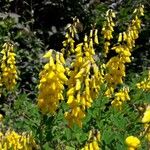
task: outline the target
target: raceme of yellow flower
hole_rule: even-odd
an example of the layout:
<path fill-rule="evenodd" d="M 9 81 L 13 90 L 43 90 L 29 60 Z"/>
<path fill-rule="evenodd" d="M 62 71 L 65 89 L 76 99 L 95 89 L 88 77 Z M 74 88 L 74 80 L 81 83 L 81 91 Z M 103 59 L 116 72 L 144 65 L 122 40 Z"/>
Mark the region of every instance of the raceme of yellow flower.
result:
<path fill-rule="evenodd" d="M 106 13 L 106 21 L 102 29 L 102 34 L 104 35 L 104 39 L 105 39 L 109 40 L 113 38 L 112 33 L 114 30 L 113 28 L 115 25 L 113 21 L 113 18 L 117 17 L 115 16 L 115 12 L 112 11 L 114 10 L 109 9 Z"/>
<path fill-rule="evenodd" d="M 105 96 L 109 98 L 111 98 L 114 93 L 114 88 L 112 87 L 108 87 L 105 93 Z"/>
<path fill-rule="evenodd" d="M 105 40 L 104 45 L 104 55 L 107 56 L 107 54 L 109 51 L 110 41 L 113 37 L 112 32 L 113 34 L 115 24 L 113 20 L 113 18 L 117 17 L 116 16 L 114 11 L 110 9 L 110 11 L 109 9 L 106 13 L 106 20 L 104 24 L 102 29 L 102 33 L 103 35 Z"/>
<path fill-rule="evenodd" d="M 150 91 L 150 70 L 148 73 L 148 77 L 144 79 L 144 80 L 139 83 L 136 84 L 139 89 L 143 89 L 145 91 Z"/>
<path fill-rule="evenodd" d="M 140 148 L 140 141 L 137 137 L 133 136 L 128 136 L 125 141 L 126 145 L 128 146 L 128 150 L 136 150 L 139 146 Z"/>
<path fill-rule="evenodd" d="M 107 71 L 105 75 L 105 79 L 107 82 L 110 88 L 111 87 L 116 87 L 116 85 L 124 83 L 123 82 L 123 77 L 125 77 L 126 76 L 125 71 L 125 66 L 124 64 L 118 56 L 114 56 L 116 57 L 112 57 L 106 64 L 106 71 Z"/>
<path fill-rule="evenodd" d="M 120 62 L 125 63 L 129 63 L 132 61 L 130 59 L 131 53 L 128 47 L 129 46 L 124 45 L 126 44 L 123 45 L 119 44 L 119 45 L 112 47 L 112 51 L 113 50 L 117 51 L 115 52 L 119 54 Z"/>
<path fill-rule="evenodd" d="M 65 116 L 68 121 L 71 127 L 73 123 L 78 124 L 81 128 L 82 124 L 82 121 L 85 116 L 85 110 L 90 107 L 91 107 L 93 101 L 98 95 L 100 88 L 103 79 L 98 66 L 97 66 L 93 57 L 95 53 L 93 45 L 93 42 L 92 37 L 88 38 L 85 34 L 84 42 L 77 45 L 75 49 L 76 54 L 75 52 L 76 57 L 73 63 L 72 64 L 72 72 L 71 70 L 69 74 L 68 87 L 67 95 L 68 99 L 67 102 L 70 107 L 70 111 L 65 113 Z M 92 32 L 90 32 L 90 37 L 92 34 Z"/>
<path fill-rule="evenodd" d="M 75 44 L 74 46 L 75 40 L 74 40 L 76 33 L 77 35 L 77 29 L 76 29 L 78 24 L 80 24 L 79 19 L 75 18 L 73 18 L 73 24 L 70 24 L 68 25 L 65 37 L 66 39 L 62 42 L 63 44 L 63 49 L 62 47 L 61 51 L 64 55 L 65 56 L 69 57 L 68 56 L 75 53 L 74 48 L 75 50 Z"/>
<path fill-rule="evenodd" d="M 89 137 L 87 142 L 83 148 L 80 150 L 100 150 L 99 144 L 100 140 L 100 132 L 98 131 L 94 132 L 96 131 L 90 130 L 89 133 Z"/>
<path fill-rule="evenodd" d="M 64 65 L 65 61 L 62 53 L 57 52 L 53 53 L 55 52 L 53 50 L 49 50 L 43 57 L 49 60 L 48 61 L 44 66 L 43 69 L 40 73 L 39 75 L 40 79 L 40 83 L 38 87 L 39 89 L 38 101 L 38 105 L 42 112 L 43 113 L 55 113 L 56 110 L 59 104 L 59 101 L 64 99 L 63 96 L 64 84 L 66 84 L 68 79 L 67 78 L 65 74 L 65 70 Z M 55 57 L 54 59 L 53 55 L 54 53 Z"/>
<path fill-rule="evenodd" d="M 14 52 L 14 47 L 13 45 L 9 43 L 5 43 L 3 46 L 3 48 L 1 52 L 0 52 L 3 56 L 2 55 L 1 66 L 1 72 L 2 70 L 1 77 L 1 84 L 5 86 L 7 90 L 13 90 L 13 89 L 17 83 L 16 81 L 18 78 L 17 70 L 16 66 L 16 62 L 15 58 L 16 54 Z"/>
<path fill-rule="evenodd" d="M 31 134 L 28 134 L 24 132 L 25 133 L 19 134 L 14 131 L 7 130 L 5 134 L 4 135 L 1 131 L 0 134 L 0 149 L 3 150 L 28 150 L 37 149 L 38 146 L 36 145 L 35 141 L 32 136 Z"/>
<path fill-rule="evenodd" d="M 106 96 L 110 98 L 112 96 L 113 92 L 117 85 L 122 84 L 123 84 L 123 80 L 126 75 L 125 70 L 125 64 L 131 62 L 131 52 L 133 48 L 135 45 L 135 41 L 138 37 L 139 32 L 141 27 L 141 21 L 139 18 L 142 14 L 143 16 L 143 6 L 141 6 L 135 11 L 134 12 L 134 17 L 131 23 L 128 27 L 127 29 L 128 30 L 121 33 L 119 33 L 118 39 L 118 43 L 111 48 L 113 50 L 117 53 L 117 55 L 113 57 L 106 63 L 106 67 L 105 80 L 107 84 L 108 88 L 105 93 Z M 148 89 L 150 86 L 150 82 L 146 82 L 148 81 L 146 79 L 145 82 L 142 82 L 138 84 L 138 87 L 140 88 L 144 87 L 142 88 Z M 104 47 L 105 55 L 107 49 L 107 53 L 109 49 L 108 46 L 110 46 L 110 42 L 105 42 Z M 116 100 L 111 103 L 116 106 L 121 106 L 123 102 L 119 101 Z"/>
<path fill-rule="evenodd" d="M 150 91 L 150 80 L 148 81 L 149 80 L 145 80 L 139 83 L 137 83 L 137 87 L 140 89 L 142 89 L 146 91 Z"/>
<path fill-rule="evenodd" d="M 138 37 L 139 32 L 141 27 L 141 20 L 139 18 L 142 14 L 143 16 L 144 9 L 143 11 L 144 6 L 141 5 L 140 7 L 135 10 L 137 11 L 134 11 L 134 15 L 135 15 L 128 27 L 127 29 L 128 30 L 121 33 L 119 33 L 118 40 L 118 45 L 113 47 L 112 50 L 113 50 L 117 51 L 115 52 L 121 55 L 123 54 L 126 58 L 127 57 L 131 56 L 131 51 L 132 49 L 135 45 L 135 41 Z M 128 57 L 129 61 L 130 62 L 130 60 Z M 128 62 L 128 61 L 124 61 L 127 62 Z M 139 12 L 140 10 L 140 14 Z"/>
<path fill-rule="evenodd" d="M 124 89 L 119 90 L 119 92 L 115 93 L 115 97 L 113 101 L 111 102 L 112 106 L 113 106 L 119 109 L 120 110 L 121 110 L 123 102 L 128 101 L 126 100 L 130 100 L 129 93 L 128 95 L 129 89 L 126 87 L 122 88 Z"/>

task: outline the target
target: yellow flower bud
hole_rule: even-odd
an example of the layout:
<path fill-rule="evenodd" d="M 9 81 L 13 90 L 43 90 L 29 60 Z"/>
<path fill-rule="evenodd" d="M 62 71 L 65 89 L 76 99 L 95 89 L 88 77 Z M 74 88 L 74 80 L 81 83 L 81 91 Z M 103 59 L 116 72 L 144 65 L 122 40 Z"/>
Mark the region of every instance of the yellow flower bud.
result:
<path fill-rule="evenodd" d="M 81 86 L 81 83 L 79 79 L 77 79 L 76 82 L 76 90 L 80 90 Z"/>
<path fill-rule="evenodd" d="M 122 40 L 122 33 L 119 33 L 118 42 L 121 42 Z"/>
<path fill-rule="evenodd" d="M 80 78 L 83 74 L 85 71 L 85 70 L 86 69 L 82 68 L 75 77 L 76 78 Z"/>
<path fill-rule="evenodd" d="M 93 30 L 90 30 L 90 38 L 94 37 L 93 36 Z"/>
<path fill-rule="evenodd" d="M 88 40 L 87 34 L 86 36 L 85 34 L 84 41 L 85 42 L 89 41 Z"/>
<path fill-rule="evenodd" d="M 42 57 L 45 58 L 50 58 L 52 55 L 52 50 L 50 50 Z"/>

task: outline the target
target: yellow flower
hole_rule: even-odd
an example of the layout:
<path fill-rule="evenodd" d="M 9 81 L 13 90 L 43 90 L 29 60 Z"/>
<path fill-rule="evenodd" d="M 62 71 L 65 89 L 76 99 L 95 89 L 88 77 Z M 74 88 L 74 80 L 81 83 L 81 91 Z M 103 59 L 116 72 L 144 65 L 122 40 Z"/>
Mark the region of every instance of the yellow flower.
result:
<path fill-rule="evenodd" d="M 107 62 L 106 67 L 106 71 L 107 71 L 105 75 L 105 80 L 107 81 L 108 85 L 112 87 L 112 86 L 115 87 L 117 86 L 115 85 L 122 84 L 123 82 L 123 78 L 125 75 L 125 67 L 124 63 L 120 60 L 119 56 L 114 56 L 116 57 L 113 57 Z"/>
<path fill-rule="evenodd" d="M 87 143 L 85 145 L 81 150 L 100 150 L 99 143 L 98 143 L 100 140 L 100 132 L 96 130 L 90 130 L 89 133 L 89 137 Z"/>
<path fill-rule="evenodd" d="M 150 107 L 148 107 L 144 113 L 144 115 L 142 119 L 142 123 L 149 123 L 150 121 Z"/>
<path fill-rule="evenodd" d="M 114 88 L 112 87 L 110 87 L 106 90 L 105 95 L 106 97 L 111 98 L 113 93 L 114 93 Z"/>
<path fill-rule="evenodd" d="M 0 140 L 0 149 L 5 150 L 11 150 L 9 149 L 16 150 L 28 150 L 37 149 L 38 147 L 38 145 L 36 145 L 35 141 L 32 136 L 32 134 L 28 134 L 24 132 L 25 133 L 19 134 L 14 131 L 7 130 L 5 134 L 1 133 L 0 134 L 0 138 L 3 140 Z"/>
<path fill-rule="evenodd" d="M 149 70 L 148 75 L 144 80 L 139 83 L 135 84 L 137 85 L 137 88 L 142 89 L 145 91 L 150 91 L 150 72 Z"/>
<path fill-rule="evenodd" d="M 137 137 L 133 136 L 128 136 L 125 141 L 125 142 L 129 148 L 130 150 L 133 149 L 134 150 L 140 146 L 140 141 Z"/>
<path fill-rule="evenodd" d="M 87 35 L 85 35 L 84 42 L 77 45 L 75 49 L 75 57 L 74 61 L 71 65 L 72 69 L 69 74 L 68 73 L 69 77 L 67 84 L 68 85 L 67 96 L 68 99 L 67 102 L 70 108 L 69 112 L 65 112 L 65 118 L 67 119 L 70 126 L 74 123 L 78 124 L 81 128 L 82 126 L 82 121 L 85 116 L 85 112 L 87 108 L 91 107 L 93 101 L 98 95 L 100 88 L 101 83 L 103 82 L 103 78 L 96 63 L 94 59 L 95 49 L 94 51 L 93 41 L 92 37 L 89 38 Z M 90 36 L 94 36 L 93 35 L 93 29 L 90 33 Z M 94 31 L 97 32 L 97 31 L 98 30 Z"/>

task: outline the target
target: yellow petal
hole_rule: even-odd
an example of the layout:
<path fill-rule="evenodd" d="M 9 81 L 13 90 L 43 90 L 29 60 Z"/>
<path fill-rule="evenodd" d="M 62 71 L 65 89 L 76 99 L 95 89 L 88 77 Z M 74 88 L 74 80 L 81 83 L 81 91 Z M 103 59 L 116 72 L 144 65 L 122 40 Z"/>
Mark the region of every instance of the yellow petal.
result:
<path fill-rule="evenodd" d="M 52 50 L 48 51 L 43 57 L 44 58 L 50 58 L 52 54 Z"/>
<path fill-rule="evenodd" d="M 81 83 L 79 79 L 77 79 L 76 82 L 76 90 L 80 90 L 81 86 Z"/>
<path fill-rule="evenodd" d="M 68 98 L 68 99 L 67 103 L 70 104 L 73 102 L 74 98 L 73 94 L 72 96 L 71 94 Z"/>

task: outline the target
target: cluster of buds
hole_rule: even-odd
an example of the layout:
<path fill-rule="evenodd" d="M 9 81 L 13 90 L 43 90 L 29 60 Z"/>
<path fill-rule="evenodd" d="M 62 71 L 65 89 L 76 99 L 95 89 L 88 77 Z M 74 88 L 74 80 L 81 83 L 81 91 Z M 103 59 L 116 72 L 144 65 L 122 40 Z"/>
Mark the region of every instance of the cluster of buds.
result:
<path fill-rule="evenodd" d="M 100 88 L 100 86 L 103 81 L 103 79 L 98 67 L 93 57 L 95 53 L 93 45 L 93 41 L 97 43 L 98 42 L 97 35 L 96 37 L 97 30 L 95 30 L 90 32 L 90 36 L 89 39 L 87 35 L 85 35 L 84 42 L 77 45 L 75 49 L 75 56 L 76 56 L 75 60 L 71 65 L 71 69 L 68 74 L 69 75 L 67 96 L 68 98 L 67 104 L 68 103 L 70 107 L 70 111 L 65 113 L 65 116 L 71 127 L 73 123 L 79 124 L 77 125 L 82 126 L 82 120 L 85 116 L 85 110 L 90 107 L 93 101 L 98 95 Z M 93 32 L 95 32 L 94 37 L 94 41 L 93 38 Z"/>
<path fill-rule="evenodd" d="M 143 89 L 145 91 L 150 91 L 150 70 L 148 73 L 148 77 L 144 79 L 144 80 L 139 83 L 137 83 L 137 87 L 140 89 Z"/>
<path fill-rule="evenodd" d="M 125 141 L 126 145 L 128 146 L 128 150 L 135 150 L 140 147 L 140 141 L 137 137 L 133 136 L 128 136 Z"/>
<path fill-rule="evenodd" d="M 100 132 L 96 130 L 90 130 L 89 133 L 89 137 L 87 142 L 83 148 L 80 150 L 100 150 L 99 144 L 98 144 L 100 141 Z"/>
<path fill-rule="evenodd" d="M 65 37 L 66 39 L 62 42 L 63 44 L 63 49 L 62 47 L 61 51 L 64 55 L 65 56 L 69 56 L 70 54 L 74 54 L 75 50 L 74 52 L 75 46 L 75 41 L 74 39 L 76 34 L 77 36 L 77 26 L 80 24 L 79 19 L 75 18 L 73 18 L 73 22 L 72 24 L 68 24 L 66 33 Z"/>
<path fill-rule="evenodd" d="M 122 107 L 122 105 L 125 101 L 130 100 L 129 93 L 128 95 L 129 89 L 127 88 L 122 88 L 124 89 L 120 89 L 118 93 L 117 91 L 114 96 L 115 96 L 114 100 L 111 102 L 112 106 L 113 106 L 119 109 L 120 111 Z"/>
<path fill-rule="evenodd" d="M 16 54 L 14 52 L 14 47 L 13 45 L 9 43 L 5 43 L 3 46 L 3 48 L 1 52 L 0 53 L 3 55 L 1 61 L 1 77 L 0 82 L 1 86 L 3 85 L 5 86 L 7 90 L 13 90 L 16 84 L 16 80 L 18 79 L 17 69 L 16 66 L 16 62 L 15 58 Z"/>
<path fill-rule="evenodd" d="M 5 132 L 7 133 L 3 134 L 1 131 L 0 134 L 0 149 L 3 150 L 27 150 L 38 149 L 38 147 L 35 142 L 35 141 L 32 136 L 33 135 L 25 133 L 19 134 L 14 131 L 11 131 L 9 130 Z"/>
<path fill-rule="evenodd" d="M 114 88 L 112 87 L 107 87 L 107 89 L 104 95 L 109 98 L 112 98 L 112 96 L 114 92 Z"/>
<path fill-rule="evenodd" d="M 119 60 L 118 56 L 114 56 L 116 57 L 113 57 L 108 61 L 106 65 L 106 69 L 107 73 L 105 75 L 105 80 L 107 81 L 108 85 L 111 85 L 111 87 L 116 87 L 116 85 L 124 83 L 123 82 L 122 77 L 125 77 L 125 65 L 121 62 Z"/>
<path fill-rule="evenodd" d="M 104 37 L 105 40 L 104 45 L 104 55 L 106 56 L 109 51 L 110 41 L 113 37 L 112 32 L 113 34 L 115 24 L 113 20 L 113 18 L 117 17 L 116 16 L 114 11 L 110 9 L 110 11 L 109 9 L 106 13 L 106 20 L 104 24 L 102 29 L 102 33 Z"/>
<path fill-rule="evenodd" d="M 40 81 L 40 83 L 38 87 L 39 89 L 38 101 L 38 105 L 42 112 L 43 113 L 55 113 L 56 110 L 59 104 L 59 101 L 64 99 L 63 95 L 64 85 L 65 84 L 66 84 L 68 79 L 67 78 L 65 75 L 65 69 L 64 67 L 65 61 L 62 53 L 57 52 L 53 53 L 55 51 L 51 50 L 50 49 L 43 57 L 47 59 L 48 59 L 48 61 L 43 68 L 39 75 Z"/>

